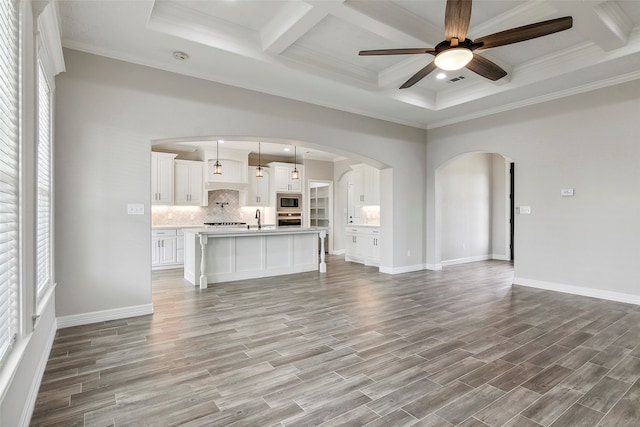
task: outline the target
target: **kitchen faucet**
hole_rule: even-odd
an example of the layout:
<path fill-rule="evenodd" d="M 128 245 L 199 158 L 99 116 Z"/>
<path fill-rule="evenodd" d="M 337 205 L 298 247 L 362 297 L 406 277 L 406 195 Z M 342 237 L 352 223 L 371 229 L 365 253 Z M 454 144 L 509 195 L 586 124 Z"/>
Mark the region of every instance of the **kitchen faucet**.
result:
<path fill-rule="evenodd" d="M 256 211 L 256 215 L 255 217 L 258 221 L 257 220 L 258 226 L 259 231 L 261 228 L 261 214 L 260 209 L 258 209 Z"/>

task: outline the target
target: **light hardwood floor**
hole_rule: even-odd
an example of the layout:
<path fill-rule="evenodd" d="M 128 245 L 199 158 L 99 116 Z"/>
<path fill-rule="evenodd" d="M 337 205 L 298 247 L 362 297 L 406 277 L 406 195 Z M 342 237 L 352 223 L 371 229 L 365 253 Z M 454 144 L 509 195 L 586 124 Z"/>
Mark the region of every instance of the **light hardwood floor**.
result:
<path fill-rule="evenodd" d="M 391 276 L 378 273 L 377 269 L 344 262 L 338 257 L 328 257 L 328 274 L 309 273 L 215 285 L 203 291 L 168 273 L 155 275 L 153 286 L 154 315 L 58 330 L 32 417 L 32 426 L 315 426 L 571 426 L 640 426 L 640 307 L 511 285 L 513 272 L 509 262 L 490 261 L 451 267 L 441 272 L 424 271 Z"/>

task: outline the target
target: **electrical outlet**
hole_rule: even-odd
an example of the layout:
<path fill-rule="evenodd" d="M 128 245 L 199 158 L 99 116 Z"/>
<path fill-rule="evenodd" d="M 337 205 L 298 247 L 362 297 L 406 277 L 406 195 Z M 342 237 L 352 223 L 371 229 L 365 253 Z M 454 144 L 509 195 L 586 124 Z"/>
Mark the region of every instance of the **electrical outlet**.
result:
<path fill-rule="evenodd" d="M 564 197 L 570 197 L 574 196 L 574 189 L 570 188 L 568 189 L 561 189 L 561 196 Z"/>
<path fill-rule="evenodd" d="M 195 215 L 193 214 L 191 214 L 190 217 L 191 220 L 194 220 L 195 219 Z"/>
<path fill-rule="evenodd" d="M 128 204 L 127 207 L 127 214 L 130 215 L 144 215 L 144 204 Z"/>

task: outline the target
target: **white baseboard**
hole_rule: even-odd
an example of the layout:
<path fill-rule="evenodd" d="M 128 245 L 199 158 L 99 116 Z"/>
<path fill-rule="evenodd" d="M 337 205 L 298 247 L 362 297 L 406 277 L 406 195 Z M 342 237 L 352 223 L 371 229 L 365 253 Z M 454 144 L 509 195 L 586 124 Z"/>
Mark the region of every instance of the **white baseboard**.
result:
<path fill-rule="evenodd" d="M 30 422 L 35 406 L 40 386 L 54 341 L 57 329 L 57 321 L 54 319 L 49 332 L 47 339 L 46 347 L 40 355 L 40 359 L 34 373 L 33 378 L 23 410 L 20 421 L 20 426 L 29 426 Z"/>
<path fill-rule="evenodd" d="M 442 260 L 441 263 L 442 266 L 448 266 L 467 263 L 473 262 L 484 261 L 491 259 L 491 255 L 481 255 L 477 256 L 469 257 L 447 260 Z"/>
<path fill-rule="evenodd" d="M 120 308 L 66 316 L 58 317 L 57 320 L 57 325 L 60 329 L 69 327 L 89 324 L 113 320 L 139 316 L 153 314 L 153 304 L 147 304 Z"/>
<path fill-rule="evenodd" d="M 448 260 L 443 260 L 441 263 L 442 266 L 448 266 L 467 263 L 483 261 L 490 260 L 495 260 L 510 261 L 510 255 L 494 254 L 489 255 L 481 255 L 477 256 L 454 259 Z"/>
<path fill-rule="evenodd" d="M 334 255 L 344 255 L 346 251 L 345 249 L 337 249 L 339 250 L 335 250 L 331 253 Z"/>
<path fill-rule="evenodd" d="M 437 271 L 441 271 L 442 269 L 442 264 L 438 263 L 439 264 L 426 264 L 425 267 L 428 270 Z"/>
<path fill-rule="evenodd" d="M 379 272 L 387 274 L 399 274 L 411 272 L 425 270 L 425 264 L 418 264 L 416 265 L 405 266 L 399 267 L 393 267 L 379 266 Z"/>
<path fill-rule="evenodd" d="M 536 280 L 519 277 L 514 277 L 513 282 L 516 285 L 548 290 L 565 293 L 602 299 L 607 300 L 638 305 L 640 305 L 640 295 L 629 294 L 577 286 Z"/>

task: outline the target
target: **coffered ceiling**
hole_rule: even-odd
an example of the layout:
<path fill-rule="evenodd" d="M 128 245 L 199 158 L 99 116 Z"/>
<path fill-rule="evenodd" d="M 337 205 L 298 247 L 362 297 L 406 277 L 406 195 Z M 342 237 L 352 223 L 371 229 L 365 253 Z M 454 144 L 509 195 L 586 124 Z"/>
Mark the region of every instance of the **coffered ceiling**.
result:
<path fill-rule="evenodd" d="M 358 56 L 360 50 L 389 48 L 432 47 L 444 39 L 445 0 L 252 0 L 193 1 L 189 0 L 90 0 L 59 0 L 63 46 L 240 87 L 423 128 L 431 128 L 551 99 L 640 78 L 640 0 L 475 1 L 467 38 L 471 39 L 527 24 L 569 15 L 573 16 L 573 29 L 540 38 L 476 52 L 496 63 L 509 73 L 494 83 L 466 69 L 446 73 L 446 78 L 438 79 L 435 71 L 411 88 L 399 89 L 400 85 L 434 58 L 430 55 Z M 173 54 L 176 50 L 187 53 L 188 60 L 176 60 Z"/>

